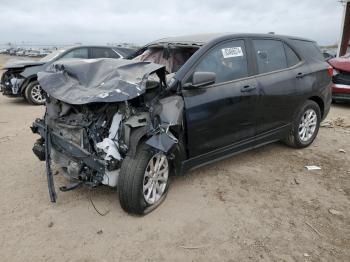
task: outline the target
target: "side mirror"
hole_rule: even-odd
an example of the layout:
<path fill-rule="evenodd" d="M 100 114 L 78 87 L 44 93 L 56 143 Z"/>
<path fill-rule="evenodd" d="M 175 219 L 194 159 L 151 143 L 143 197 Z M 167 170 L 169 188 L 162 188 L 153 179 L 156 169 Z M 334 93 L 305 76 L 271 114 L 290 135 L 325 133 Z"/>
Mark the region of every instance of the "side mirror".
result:
<path fill-rule="evenodd" d="M 195 72 L 192 77 L 192 83 L 186 83 L 183 87 L 187 89 L 192 89 L 200 87 L 205 86 L 212 84 L 214 84 L 216 80 L 216 73 L 212 72 Z"/>

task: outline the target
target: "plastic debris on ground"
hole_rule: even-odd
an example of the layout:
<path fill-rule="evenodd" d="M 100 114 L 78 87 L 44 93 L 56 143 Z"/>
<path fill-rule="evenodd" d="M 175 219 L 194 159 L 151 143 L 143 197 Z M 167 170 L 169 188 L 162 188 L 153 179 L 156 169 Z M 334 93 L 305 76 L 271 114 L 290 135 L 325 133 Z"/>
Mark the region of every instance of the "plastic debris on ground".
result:
<path fill-rule="evenodd" d="M 306 165 L 305 167 L 308 171 L 321 170 L 321 167 L 313 165 Z"/>
<path fill-rule="evenodd" d="M 331 208 L 331 209 L 328 210 L 330 214 L 340 216 L 342 215 L 342 212 Z"/>

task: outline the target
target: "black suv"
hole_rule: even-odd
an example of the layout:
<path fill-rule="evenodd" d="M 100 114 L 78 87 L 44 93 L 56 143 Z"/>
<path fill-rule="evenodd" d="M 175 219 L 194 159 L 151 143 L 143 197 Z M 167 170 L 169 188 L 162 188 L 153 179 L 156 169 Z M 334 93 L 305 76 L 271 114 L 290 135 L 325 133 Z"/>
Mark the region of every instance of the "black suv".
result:
<path fill-rule="evenodd" d="M 227 34 L 223 35 L 196 35 L 163 39 L 153 42 L 137 51 L 130 60 L 99 59 L 89 63 L 85 60 L 56 63 L 45 72 L 39 73 L 39 82 L 47 94 L 47 109 L 43 119 L 36 119 L 31 129 L 42 136 L 34 145 L 33 151 L 41 160 L 45 160 L 51 201 L 56 201 L 56 194 L 51 168 L 51 160 L 61 167 L 61 173 L 69 178 L 71 182 L 60 189 L 65 192 L 81 185 L 93 187 L 103 184 L 118 188 L 120 204 L 129 213 L 145 214 L 159 205 L 167 194 L 171 175 L 180 175 L 189 170 L 240 152 L 280 140 L 293 147 L 300 148 L 309 146 L 317 135 L 320 123 L 327 115 L 331 104 L 331 69 L 314 41 L 295 37 L 260 34 Z"/>
<path fill-rule="evenodd" d="M 77 58 L 82 59 L 105 58 L 123 58 L 128 56 L 134 52 L 135 50 L 128 48 L 105 46 L 76 46 L 57 50 L 37 61 L 27 60 L 21 60 L 11 61 L 4 66 L 7 71 L 2 74 L 0 85 L 0 91 L 2 91 L 3 95 L 11 97 L 23 97 L 31 104 L 40 105 L 45 103 L 45 99 L 41 88 L 37 80 L 37 73 L 46 69 L 53 63 L 61 59 L 66 59 Z"/>

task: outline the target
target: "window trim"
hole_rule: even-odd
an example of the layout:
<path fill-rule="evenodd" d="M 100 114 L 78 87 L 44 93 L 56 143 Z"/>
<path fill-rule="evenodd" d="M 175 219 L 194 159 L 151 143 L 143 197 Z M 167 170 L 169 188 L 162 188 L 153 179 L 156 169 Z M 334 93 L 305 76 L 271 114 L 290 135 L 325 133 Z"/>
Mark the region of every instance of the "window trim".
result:
<path fill-rule="evenodd" d="M 300 66 L 305 64 L 305 60 L 300 56 L 298 52 L 295 51 L 295 48 L 291 47 L 287 42 L 281 39 L 277 38 L 249 38 L 249 40 L 251 44 L 252 58 L 253 56 L 255 73 L 254 75 L 255 77 L 260 76 L 270 75 L 270 74 L 282 72 L 292 70 Z M 257 56 L 254 47 L 253 40 L 266 40 L 279 41 L 291 48 L 298 57 L 299 58 L 299 62 L 296 64 L 290 67 L 285 68 L 272 71 L 263 73 L 259 73 L 258 71 L 257 60 Z M 286 57 L 286 52 L 285 51 L 284 45 L 283 44 L 283 49 Z M 287 64 L 288 66 L 287 56 L 286 58 Z"/>
<path fill-rule="evenodd" d="M 231 80 L 223 82 L 211 84 L 211 85 L 201 87 L 201 89 L 209 88 L 222 85 L 226 85 L 226 84 L 253 78 L 254 76 L 252 69 L 251 56 L 250 51 L 250 47 L 248 43 L 247 38 L 243 37 L 237 37 L 239 38 L 226 39 L 217 43 L 209 48 L 206 52 L 201 55 L 198 59 L 192 66 L 190 70 L 188 70 L 188 71 L 181 81 L 181 87 L 182 91 L 187 89 L 183 89 L 183 85 L 187 83 L 192 75 L 193 75 L 194 71 L 198 65 L 204 58 L 205 56 L 218 46 L 227 42 L 237 41 L 239 40 L 243 41 L 246 55 L 247 59 L 247 66 L 248 76 L 246 77 Z"/>

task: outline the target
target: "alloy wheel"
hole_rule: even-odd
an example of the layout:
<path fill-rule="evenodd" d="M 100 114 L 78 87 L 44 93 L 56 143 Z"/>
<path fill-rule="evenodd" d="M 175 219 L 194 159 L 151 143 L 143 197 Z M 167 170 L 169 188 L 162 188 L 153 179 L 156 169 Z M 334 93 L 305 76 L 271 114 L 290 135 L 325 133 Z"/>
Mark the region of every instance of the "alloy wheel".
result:
<path fill-rule="evenodd" d="M 153 155 L 150 160 L 145 170 L 143 182 L 143 195 L 145 200 L 148 204 L 152 205 L 156 203 L 160 200 L 166 189 L 168 181 L 169 169 L 169 164 L 166 156 L 162 153 L 158 153 Z"/>
<path fill-rule="evenodd" d="M 40 104 L 45 102 L 45 97 L 44 99 L 43 91 L 39 84 L 33 86 L 30 93 L 33 101 L 36 103 Z"/>
<path fill-rule="evenodd" d="M 299 137 L 302 142 L 308 142 L 313 136 L 315 132 L 317 125 L 317 115 L 314 109 L 309 109 L 305 111 L 301 118 L 299 125 L 298 131 Z"/>

